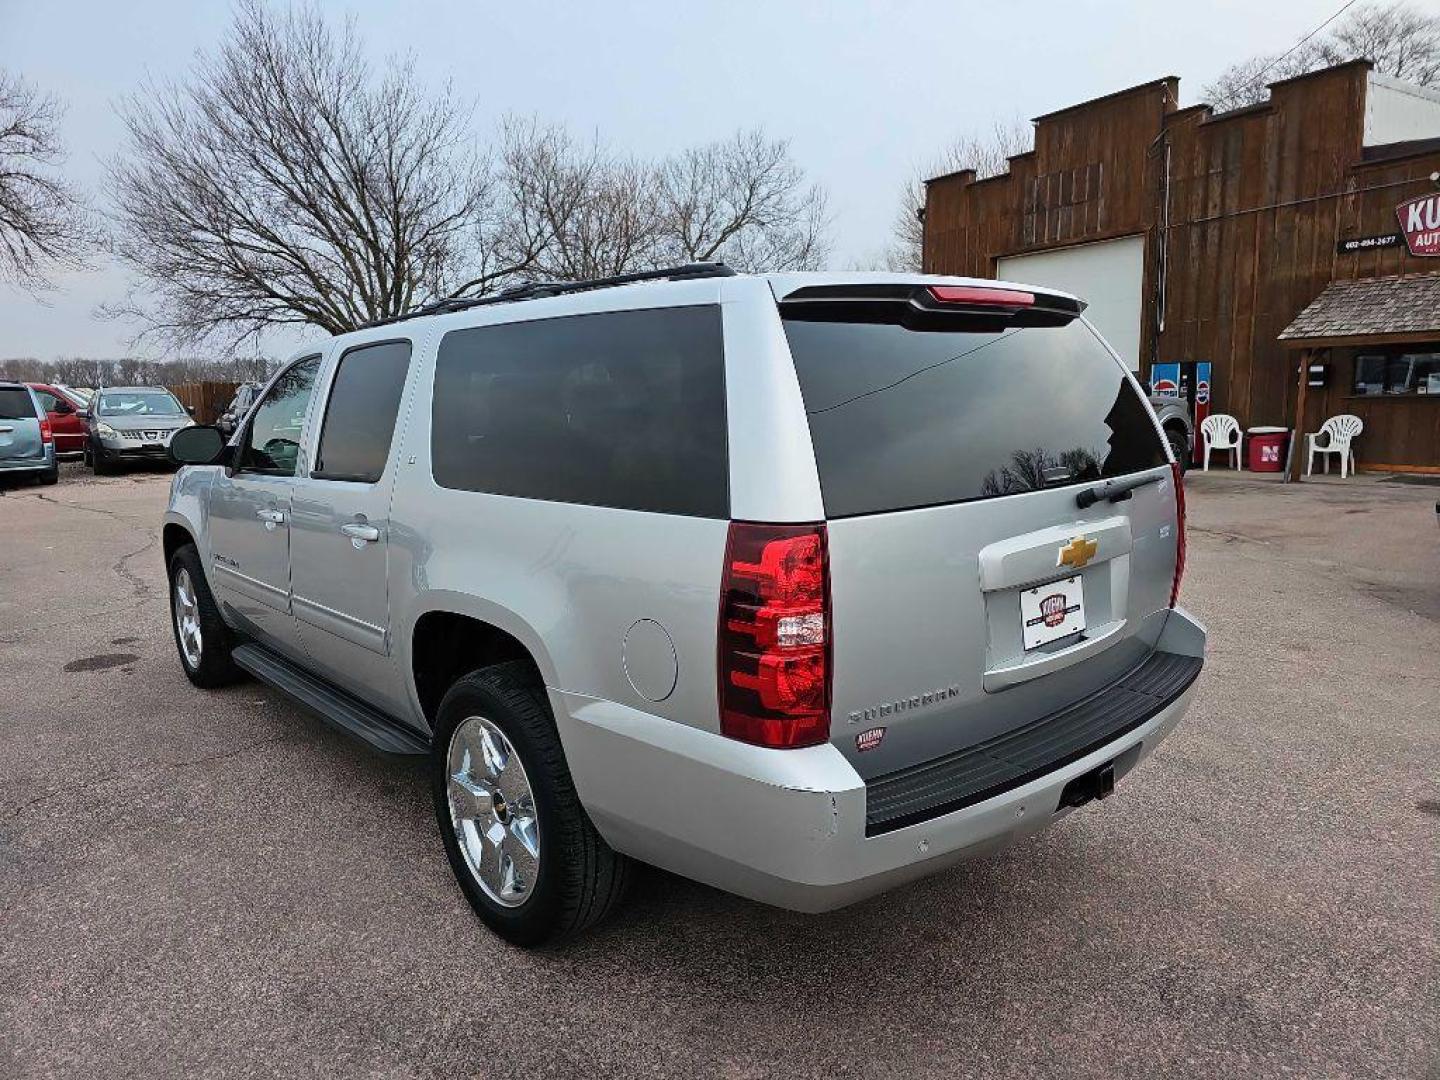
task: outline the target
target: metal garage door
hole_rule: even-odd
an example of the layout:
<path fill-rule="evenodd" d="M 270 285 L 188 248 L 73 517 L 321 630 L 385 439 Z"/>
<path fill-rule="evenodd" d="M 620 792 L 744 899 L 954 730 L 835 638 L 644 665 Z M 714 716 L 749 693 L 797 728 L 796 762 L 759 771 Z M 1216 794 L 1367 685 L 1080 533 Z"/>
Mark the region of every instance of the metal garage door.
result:
<path fill-rule="evenodd" d="M 997 277 L 1004 280 L 1051 287 L 1072 293 L 1087 301 L 1086 315 L 1133 370 L 1138 370 L 1141 326 L 1144 237 L 1139 235 L 1058 250 L 998 259 Z"/>

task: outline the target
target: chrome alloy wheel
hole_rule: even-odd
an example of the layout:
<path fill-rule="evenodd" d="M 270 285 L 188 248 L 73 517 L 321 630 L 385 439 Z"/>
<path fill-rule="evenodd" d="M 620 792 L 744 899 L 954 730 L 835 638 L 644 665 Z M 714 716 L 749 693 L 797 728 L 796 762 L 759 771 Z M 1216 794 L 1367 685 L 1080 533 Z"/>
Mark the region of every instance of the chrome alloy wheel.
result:
<path fill-rule="evenodd" d="M 451 738 L 447 756 L 447 796 L 453 828 L 468 867 L 486 895 L 503 907 L 517 907 L 524 903 L 537 881 L 540 847 L 540 835 L 532 790 L 519 756 L 503 731 L 486 717 L 469 716 L 457 726 Z"/>
<path fill-rule="evenodd" d="M 176 572 L 173 597 L 174 619 L 181 651 L 188 666 L 193 670 L 197 670 L 201 663 L 203 647 L 199 608 L 194 585 L 188 570 L 182 567 Z"/>

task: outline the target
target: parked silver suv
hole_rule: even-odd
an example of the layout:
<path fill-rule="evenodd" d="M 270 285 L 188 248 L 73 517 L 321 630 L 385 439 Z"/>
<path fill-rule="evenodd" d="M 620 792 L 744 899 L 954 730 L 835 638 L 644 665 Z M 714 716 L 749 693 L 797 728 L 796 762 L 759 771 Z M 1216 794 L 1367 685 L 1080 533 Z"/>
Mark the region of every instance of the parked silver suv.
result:
<path fill-rule="evenodd" d="M 246 670 L 384 752 L 428 756 L 440 834 L 461 887 L 483 920 L 513 942 L 534 943 L 593 924 L 618 900 L 635 859 L 759 900 L 809 912 L 836 908 L 1038 829 L 1112 788 L 1181 718 L 1204 660 L 1205 630 L 1175 604 L 1184 558 L 1183 490 L 1154 415 L 1135 380 L 1084 319 L 1077 299 L 1020 285 L 898 274 L 738 275 L 709 264 L 583 284 L 526 287 L 493 299 L 450 301 L 330 340 L 280 370 L 228 445 L 213 427 L 175 435 L 176 476 L 163 531 L 179 657 L 195 685 L 214 688 Z"/>

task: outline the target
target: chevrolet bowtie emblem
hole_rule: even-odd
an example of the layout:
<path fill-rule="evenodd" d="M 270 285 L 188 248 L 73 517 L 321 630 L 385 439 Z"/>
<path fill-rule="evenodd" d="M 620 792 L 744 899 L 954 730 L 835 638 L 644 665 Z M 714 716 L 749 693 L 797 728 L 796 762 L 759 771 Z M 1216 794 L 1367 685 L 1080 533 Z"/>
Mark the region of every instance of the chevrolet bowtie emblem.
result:
<path fill-rule="evenodd" d="M 1057 566 L 1068 566 L 1078 569 L 1083 568 L 1095 555 L 1098 549 L 1098 542 L 1086 539 L 1083 535 L 1071 539 L 1069 543 L 1058 550 Z"/>

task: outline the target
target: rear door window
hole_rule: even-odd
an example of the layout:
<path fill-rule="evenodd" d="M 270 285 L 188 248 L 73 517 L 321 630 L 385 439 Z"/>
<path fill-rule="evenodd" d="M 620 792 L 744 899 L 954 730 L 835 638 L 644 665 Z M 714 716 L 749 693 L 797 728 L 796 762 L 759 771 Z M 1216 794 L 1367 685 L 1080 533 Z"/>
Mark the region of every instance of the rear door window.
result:
<path fill-rule="evenodd" d="M 718 306 L 708 305 L 582 315 L 453 331 L 442 338 L 437 358 L 432 411 L 432 460 L 435 482 L 446 487 L 539 499 L 702 517 L 728 518 L 728 470 L 721 316 Z"/>
<path fill-rule="evenodd" d="M 25 388 L 0 388 L 0 420 L 36 419 L 37 414 L 29 393 Z"/>
<path fill-rule="evenodd" d="M 401 398 L 409 368 L 411 349 L 410 341 L 394 341 L 352 348 L 342 356 L 334 378 L 320 438 L 316 466 L 312 473 L 315 478 L 373 483 L 380 479 L 388 459 Z"/>
<path fill-rule="evenodd" d="M 1165 464 L 1168 459 L 1148 409 L 1121 366 L 1086 324 L 1078 320 L 1059 326 L 1014 326 L 998 329 L 914 329 L 898 323 L 835 318 L 781 305 L 785 328 L 807 411 L 827 516 L 840 517 L 984 499 L 1123 475 Z"/>

